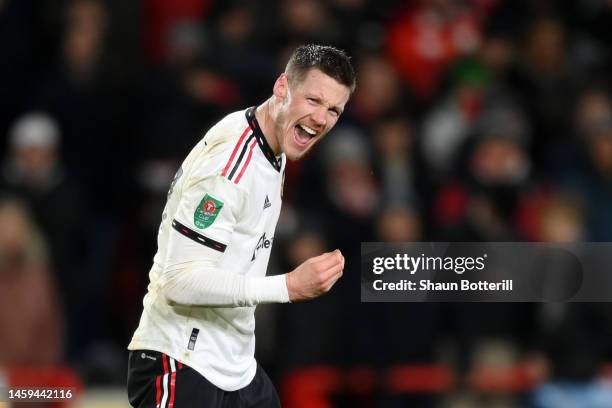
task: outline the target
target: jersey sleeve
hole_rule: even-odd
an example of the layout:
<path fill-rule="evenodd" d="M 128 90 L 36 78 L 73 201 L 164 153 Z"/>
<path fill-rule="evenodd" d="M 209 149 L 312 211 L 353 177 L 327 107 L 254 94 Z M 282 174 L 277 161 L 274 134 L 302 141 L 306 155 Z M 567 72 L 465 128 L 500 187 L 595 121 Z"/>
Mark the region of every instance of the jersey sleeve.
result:
<path fill-rule="evenodd" d="M 221 257 L 230 241 L 235 227 L 241 216 L 246 198 L 246 193 L 221 176 L 216 175 L 211 177 L 188 180 L 183 189 L 177 209 L 172 220 L 172 229 L 169 234 L 168 245 L 165 263 L 165 269 L 171 269 L 186 262 L 203 261 L 215 261 Z"/>
<path fill-rule="evenodd" d="M 265 277 L 249 277 L 223 270 L 218 267 L 219 261 L 231 239 L 233 231 L 241 216 L 247 199 L 246 193 L 223 176 L 212 176 L 203 179 L 188 180 L 182 191 L 180 201 L 172 220 L 172 228 L 169 232 L 165 262 L 160 281 L 161 290 L 169 303 L 187 306 L 216 306 L 220 307 L 243 306 L 253 306 L 260 303 L 289 302 L 289 296 L 284 275 Z"/>

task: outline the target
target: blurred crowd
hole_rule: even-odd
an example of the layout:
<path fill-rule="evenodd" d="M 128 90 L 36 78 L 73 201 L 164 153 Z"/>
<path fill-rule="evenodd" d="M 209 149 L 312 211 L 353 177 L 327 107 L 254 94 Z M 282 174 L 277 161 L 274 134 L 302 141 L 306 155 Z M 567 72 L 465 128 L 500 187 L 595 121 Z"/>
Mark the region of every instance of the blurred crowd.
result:
<path fill-rule="evenodd" d="M 291 0 L 279 1 L 149 0 L 126 2 L 95 0 L 0 0 L 0 332 L 0 365 L 68 365 L 75 368 L 87 384 L 120 384 L 125 380 L 126 347 L 140 315 L 160 219 L 170 181 L 183 158 L 211 125 L 228 113 L 263 102 L 295 45 L 307 42 L 332 44 L 351 54 L 358 73 L 358 87 L 339 124 L 307 160 L 288 164 L 284 193 L 284 206 L 276 233 L 269 273 L 283 273 L 322 251 L 340 247 L 347 261 L 344 277 L 329 295 L 312 302 L 258 308 L 258 358 L 280 386 L 294 372 L 313 366 L 367 367 L 377 373 L 402 364 L 446 364 L 465 374 L 483 361 L 529 362 L 543 380 L 593 384 L 605 362 L 612 362 L 612 307 L 605 304 L 360 304 L 360 241 L 612 241 L 612 65 L 609 33 L 612 22 L 612 2 L 605 0 L 376 0 Z M 347 391 L 337 391 L 337 405 L 368 406 L 384 399 L 390 406 L 411 397 L 369 394 L 353 400 Z"/>

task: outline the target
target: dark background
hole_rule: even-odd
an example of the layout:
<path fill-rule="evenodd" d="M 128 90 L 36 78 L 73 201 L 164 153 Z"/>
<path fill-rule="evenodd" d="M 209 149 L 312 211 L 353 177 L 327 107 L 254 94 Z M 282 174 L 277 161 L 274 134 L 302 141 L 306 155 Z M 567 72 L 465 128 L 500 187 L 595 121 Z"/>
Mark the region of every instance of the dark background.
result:
<path fill-rule="evenodd" d="M 173 173 L 207 128 L 228 113 L 264 102 L 294 46 L 306 42 L 332 44 L 351 54 L 358 73 L 358 88 L 339 124 L 308 159 L 288 166 L 282 215 L 277 230 L 269 273 L 284 273 L 321 251 L 340 248 L 347 259 L 344 277 L 328 295 L 311 302 L 258 308 L 258 359 L 274 379 L 285 406 L 560 406 L 555 398 L 586 408 L 598 396 L 610 403 L 610 390 L 602 385 L 612 359 L 612 308 L 607 304 L 361 304 L 359 285 L 360 241 L 612 241 L 612 121 L 610 40 L 612 3 L 604 0 L 561 1 L 459 0 L 390 1 L 342 0 L 233 1 L 195 0 L 96 1 L 92 0 L 0 0 L 0 365 L 10 371 L 26 367 L 64 367 L 88 388 L 124 386 L 128 343 L 140 315 L 162 209 Z"/>

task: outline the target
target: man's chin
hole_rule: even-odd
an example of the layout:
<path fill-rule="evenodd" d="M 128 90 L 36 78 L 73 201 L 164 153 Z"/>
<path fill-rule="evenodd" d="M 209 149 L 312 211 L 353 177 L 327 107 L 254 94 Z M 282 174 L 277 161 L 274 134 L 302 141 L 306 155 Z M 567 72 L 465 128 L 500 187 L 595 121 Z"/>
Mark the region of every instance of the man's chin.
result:
<path fill-rule="evenodd" d="M 287 159 L 287 160 L 294 161 L 298 160 L 304 156 L 305 150 L 304 150 L 298 146 L 292 143 L 287 143 L 282 146 L 283 153 L 284 153 Z"/>
<path fill-rule="evenodd" d="M 292 146 L 292 147 L 285 152 L 285 154 L 288 160 L 292 161 L 296 161 L 301 159 L 308 154 L 312 147 L 312 145 L 308 145 L 303 148 L 297 148 Z"/>

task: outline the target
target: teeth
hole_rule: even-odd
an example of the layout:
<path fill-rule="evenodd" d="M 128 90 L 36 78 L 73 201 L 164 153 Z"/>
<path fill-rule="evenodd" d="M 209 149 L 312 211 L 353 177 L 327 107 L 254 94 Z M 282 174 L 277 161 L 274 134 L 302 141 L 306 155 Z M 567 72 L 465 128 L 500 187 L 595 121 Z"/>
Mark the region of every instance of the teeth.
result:
<path fill-rule="evenodd" d="M 313 136 L 317 135 L 316 134 L 316 131 L 304 125 L 300 125 L 302 124 L 298 125 L 306 132 L 310 135 Z"/>

